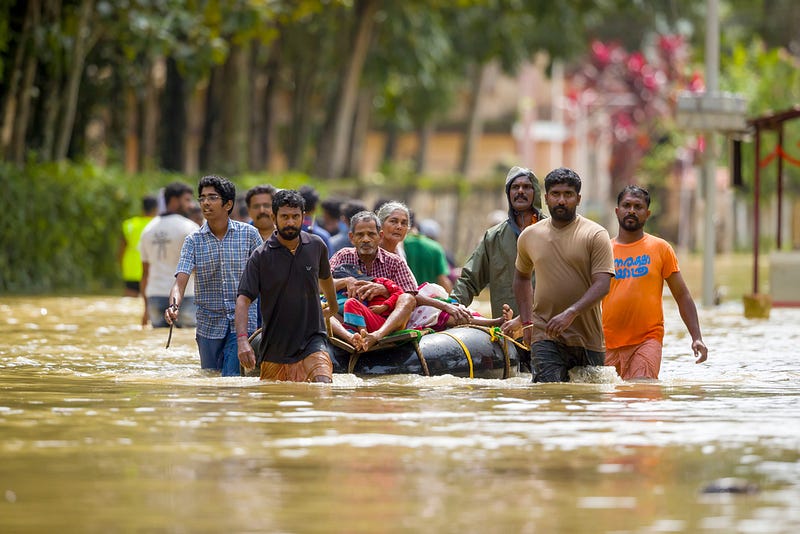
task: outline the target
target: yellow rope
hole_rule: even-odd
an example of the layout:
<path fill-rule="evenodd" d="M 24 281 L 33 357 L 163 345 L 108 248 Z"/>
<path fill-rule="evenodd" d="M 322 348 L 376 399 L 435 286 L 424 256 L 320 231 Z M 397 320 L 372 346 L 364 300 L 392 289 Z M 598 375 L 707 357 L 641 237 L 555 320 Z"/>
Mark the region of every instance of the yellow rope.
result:
<path fill-rule="evenodd" d="M 468 361 L 469 365 L 469 378 L 474 378 L 473 362 L 469 351 L 465 344 L 459 339 L 449 332 L 445 331 L 440 332 L 440 333 L 448 336 L 455 340 L 461 347 Z"/>

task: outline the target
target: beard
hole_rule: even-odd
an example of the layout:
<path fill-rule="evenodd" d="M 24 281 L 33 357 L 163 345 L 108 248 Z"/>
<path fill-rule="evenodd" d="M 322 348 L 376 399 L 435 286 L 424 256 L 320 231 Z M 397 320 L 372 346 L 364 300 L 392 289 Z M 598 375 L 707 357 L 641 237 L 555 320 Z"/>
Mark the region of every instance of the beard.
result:
<path fill-rule="evenodd" d="M 550 216 L 555 220 L 563 222 L 570 222 L 575 218 L 576 214 L 576 208 L 569 209 L 568 207 L 556 206 L 550 209 Z"/>
<path fill-rule="evenodd" d="M 645 222 L 640 222 L 638 219 L 630 217 L 626 217 L 624 218 L 618 219 L 619 225 L 627 231 L 630 232 L 634 232 L 639 230 L 643 228 Z"/>
<path fill-rule="evenodd" d="M 277 230 L 279 235 L 284 239 L 288 241 L 289 240 L 293 240 L 299 236 L 300 230 L 298 227 L 292 227 L 288 227 L 278 228 Z"/>

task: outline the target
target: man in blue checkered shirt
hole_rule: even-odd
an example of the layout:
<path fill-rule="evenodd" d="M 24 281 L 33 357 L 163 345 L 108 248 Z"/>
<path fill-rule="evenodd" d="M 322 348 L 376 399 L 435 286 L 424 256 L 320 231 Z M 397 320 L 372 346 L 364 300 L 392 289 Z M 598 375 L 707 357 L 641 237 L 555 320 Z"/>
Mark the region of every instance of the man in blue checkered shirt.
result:
<path fill-rule="evenodd" d="M 240 376 L 234 318 L 237 293 L 240 278 L 250 254 L 263 243 L 255 226 L 230 219 L 230 214 L 233 209 L 236 193 L 234 184 L 222 177 L 211 175 L 202 178 L 198 184 L 199 201 L 205 222 L 198 231 L 186 237 L 175 273 L 176 280 L 170 292 L 170 305 L 165 311 L 165 318 L 170 325 L 176 318 L 190 274 L 195 273 L 195 303 L 197 310 L 197 323 L 196 336 L 202 368 L 220 371 L 223 376 Z M 252 334 L 257 327 L 256 316 L 256 304 L 252 303 L 248 311 L 248 332 Z"/>

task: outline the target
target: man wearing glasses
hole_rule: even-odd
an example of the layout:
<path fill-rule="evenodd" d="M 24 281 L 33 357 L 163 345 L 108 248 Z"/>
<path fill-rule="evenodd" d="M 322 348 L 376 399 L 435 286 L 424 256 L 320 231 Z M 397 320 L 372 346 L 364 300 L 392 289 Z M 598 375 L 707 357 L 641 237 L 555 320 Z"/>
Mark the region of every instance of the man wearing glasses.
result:
<path fill-rule="evenodd" d="M 177 319 L 182 299 L 190 275 L 195 272 L 195 303 L 197 310 L 197 325 L 196 336 L 202 368 L 221 372 L 222 376 L 240 376 L 234 319 L 238 286 L 240 278 L 250 254 L 263 243 L 255 226 L 230 219 L 230 215 L 234 206 L 236 193 L 234 184 L 225 178 L 213 175 L 202 177 L 198 186 L 199 202 L 205 222 L 198 231 L 186 237 L 175 273 L 175 282 L 170 292 L 170 306 L 164 311 L 165 318 L 170 325 Z M 254 302 L 248 309 L 248 331 L 251 335 L 257 327 L 256 306 Z"/>

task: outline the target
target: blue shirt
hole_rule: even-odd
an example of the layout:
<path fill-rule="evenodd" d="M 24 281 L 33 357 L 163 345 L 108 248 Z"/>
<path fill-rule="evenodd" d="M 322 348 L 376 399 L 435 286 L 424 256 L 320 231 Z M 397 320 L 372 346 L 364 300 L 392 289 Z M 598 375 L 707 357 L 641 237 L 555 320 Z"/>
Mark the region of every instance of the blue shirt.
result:
<path fill-rule="evenodd" d="M 197 336 L 215 339 L 224 338 L 228 332 L 235 331 L 234 316 L 239 280 L 251 253 L 262 244 L 262 240 L 256 228 L 250 225 L 229 219 L 227 232 L 221 241 L 212 233 L 205 222 L 198 231 L 186 236 L 175 273 L 195 274 L 195 302 L 197 309 Z M 256 304 L 252 303 L 248 311 L 248 331 L 252 332 L 257 328 L 256 311 Z"/>

